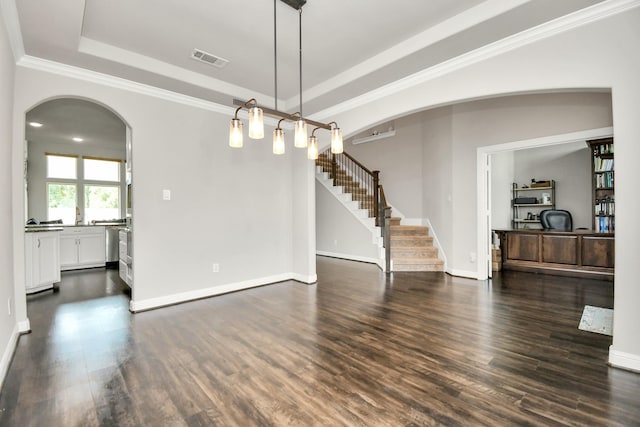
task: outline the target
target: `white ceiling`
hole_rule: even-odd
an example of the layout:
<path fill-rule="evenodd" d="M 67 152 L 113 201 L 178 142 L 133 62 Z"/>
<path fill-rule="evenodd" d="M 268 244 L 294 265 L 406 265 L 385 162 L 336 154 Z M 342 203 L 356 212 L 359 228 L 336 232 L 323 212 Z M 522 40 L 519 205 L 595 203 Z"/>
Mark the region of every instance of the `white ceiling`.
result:
<path fill-rule="evenodd" d="M 274 108 L 274 0 L 268 0 L 15 0 L 26 54 L 115 76 L 225 105 L 231 105 L 234 98 L 246 100 L 254 96 L 261 105 Z M 302 12 L 303 64 L 303 114 L 309 115 L 514 34 L 597 3 L 601 0 L 308 0 Z M 298 12 L 280 1 L 276 0 L 278 61 L 278 109 L 291 112 L 298 110 L 299 97 Z M 189 57 L 195 47 L 230 61 L 226 67 L 219 69 L 193 60 Z"/>

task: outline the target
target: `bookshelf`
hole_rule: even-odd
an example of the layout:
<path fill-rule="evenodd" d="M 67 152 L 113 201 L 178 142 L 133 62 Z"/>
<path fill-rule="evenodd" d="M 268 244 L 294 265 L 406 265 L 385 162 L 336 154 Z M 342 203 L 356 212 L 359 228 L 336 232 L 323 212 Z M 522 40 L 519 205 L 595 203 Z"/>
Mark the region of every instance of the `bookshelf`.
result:
<path fill-rule="evenodd" d="M 614 177 L 615 173 L 614 162 L 614 142 L 612 137 L 586 141 L 590 149 L 591 153 L 592 189 L 592 212 L 593 222 L 592 227 L 595 232 L 606 232 L 611 233 L 615 231 L 615 188 Z"/>
<path fill-rule="evenodd" d="M 517 183 L 512 183 L 512 229 L 542 229 L 539 213 L 545 209 L 555 209 L 555 189 L 556 185 L 554 180 L 534 183 L 526 186 L 519 187 Z"/>

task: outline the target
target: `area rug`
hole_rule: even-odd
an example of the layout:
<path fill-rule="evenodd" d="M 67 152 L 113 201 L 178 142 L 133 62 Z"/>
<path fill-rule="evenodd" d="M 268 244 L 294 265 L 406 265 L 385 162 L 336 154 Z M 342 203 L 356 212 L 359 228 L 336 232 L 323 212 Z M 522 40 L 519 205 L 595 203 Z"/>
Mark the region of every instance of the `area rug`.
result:
<path fill-rule="evenodd" d="M 578 328 L 582 330 L 612 336 L 613 316 L 613 310 L 611 309 L 604 308 L 586 305 L 584 308 L 582 316 Z"/>

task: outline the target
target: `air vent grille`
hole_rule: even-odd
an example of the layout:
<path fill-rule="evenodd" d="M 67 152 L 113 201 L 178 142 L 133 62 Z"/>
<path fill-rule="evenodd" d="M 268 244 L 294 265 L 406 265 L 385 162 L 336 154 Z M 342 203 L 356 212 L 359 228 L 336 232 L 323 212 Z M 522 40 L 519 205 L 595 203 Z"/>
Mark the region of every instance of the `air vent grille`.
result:
<path fill-rule="evenodd" d="M 207 64 L 212 65 L 218 68 L 222 68 L 230 62 L 227 60 L 222 58 L 201 50 L 199 49 L 194 49 L 191 55 L 191 58 L 198 61 L 203 62 Z"/>

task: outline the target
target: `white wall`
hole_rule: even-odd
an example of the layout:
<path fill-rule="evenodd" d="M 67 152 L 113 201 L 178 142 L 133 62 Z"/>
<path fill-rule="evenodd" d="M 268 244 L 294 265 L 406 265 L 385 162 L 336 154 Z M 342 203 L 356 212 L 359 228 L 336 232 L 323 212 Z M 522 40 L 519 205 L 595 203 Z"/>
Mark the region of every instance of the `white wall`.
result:
<path fill-rule="evenodd" d="M 316 182 L 316 216 L 317 220 L 316 235 L 316 247 L 318 252 L 325 255 L 334 256 L 347 259 L 354 259 L 360 261 L 375 262 L 379 261 L 379 247 L 374 243 L 371 231 L 364 225 L 321 183 Z"/>
<path fill-rule="evenodd" d="M 124 218 L 125 212 L 124 200 L 125 194 L 125 168 L 124 161 L 126 157 L 125 137 L 123 133 L 122 142 L 119 148 L 112 144 L 108 147 L 102 147 L 91 145 L 65 144 L 40 142 L 28 142 L 28 207 L 27 218 L 35 218 L 39 220 L 47 220 L 46 169 L 46 153 L 69 154 L 122 160 L 121 167 L 121 186 L 120 191 L 122 203 L 122 208 L 121 217 Z"/>
<path fill-rule="evenodd" d="M 12 165 L 11 161 L 12 143 L 12 106 L 14 87 L 14 75 L 15 69 L 14 60 L 8 40 L 4 21 L 0 15 L 0 186 L 3 190 L 0 194 L 0 317 L 0 369 L 0 388 L 5 377 L 13 352 L 15 341 L 17 337 L 17 326 L 15 310 L 13 263 L 14 263 L 12 221 L 12 188 Z M 8 312 L 8 300 L 11 307 L 11 313 Z"/>
<path fill-rule="evenodd" d="M 315 266 L 309 263 L 315 248 L 305 246 L 310 240 L 307 229 L 315 224 L 307 211 L 315 206 L 309 200 L 312 165 L 298 153 L 289 152 L 283 156 L 273 156 L 268 141 L 246 141 L 242 151 L 228 148 L 228 124 L 234 109 L 222 113 L 34 69 L 17 67 L 14 146 L 19 150 L 24 142 L 24 113 L 43 100 L 60 96 L 77 96 L 94 100 L 110 108 L 122 117 L 132 128 L 134 266 L 133 309 L 139 309 L 295 277 L 315 281 Z M 172 201 L 162 201 L 162 189 L 172 190 Z M 295 199 L 292 195 L 292 181 L 300 192 Z M 220 273 L 212 273 L 212 263 L 219 263 Z M 293 167 L 294 158 L 304 166 Z"/>
<path fill-rule="evenodd" d="M 572 214 L 574 228 L 583 228 L 592 229 L 592 221 L 591 166 L 590 151 L 585 142 L 578 142 L 524 150 L 519 150 L 514 153 L 514 167 L 515 171 L 514 178 L 518 185 L 529 184 L 532 178 L 539 180 L 544 179 L 552 179 L 556 181 L 556 209 L 566 209 Z M 539 208 L 534 212 L 539 213 Z"/>
<path fill-rule="evenodd" d="M 345 150 L 371 171 L 379 170 L 387 202 L 398 209 L 408 218 L 421 218 L 422 202 L 422 138 L 422 123 L 419 116 L 410 116 L 395 120 L 396 135 L 390 138 L 354 145 L 348 141 L 345 145 Z"/>
<path fill-rule="evenodd" d="M 640 29 L 640 9 L 637 2 L 629 3 L 634 7 L 625 10 L 623 2 L 606 2 L 588 11 L 603 10 L 601 19 L 582 18 L 582 14 L 567 20 L 567 28 L 558 30 L 558 21 L 546 28 L 536 28 L 532 36 L 513 43 L 499 53 L 491 50 L 456 64 L 449 64 L 446 71 L 426 73 L 379 92 L 375 99 L 357 99 L 313 117 L 322 121 L 327 116 L 339 122 L 342 128 L 358 132 L 374 125 L 425 109 L 462 101 L 511 94 L 563 90 L 611 88 L 616 146 L 616 283 L 613 344 L 610 355 L 612 363 L 640 369 L 640 312 L 637 307 L 640 296 L 636 270 L 640 225 L 636 218 L 640 208 L 636 185 L 640 178 L 637 161 L 640 157 L 640 121 L 636 118 L 640 107 Z M 523 139 L 523 135 L 544 136 L 586 129 L 569 120 L 557 120 L 557 126 L 540 126 L 534 115 L 526 128 L 513 127 L 507 122 L 501 136 L 494 141 L 484 141 L 469 125 L 465 131 L 453 133 L 453 214 L 447 225 L 455 230 L 446 252 L 450 264 L 462 271 L 476 271 L 480 278 L 484 269 L 469 260 L 468 253 L 478 251 L 477 238 L 476 163 L 478 147 Z M 476 128 L 494 124 L 475 114 Z M 608 8 L 609 4 L 620 5 L 620 11 Z M 456 111 L 457 116 L 466 111 Z"/>
<path fill-rule="evenodd" d="M 491 225 L 493 229 L 512 229 L 511 216 L 512 185 L 514 178 L 514 152 L 504 152 L 491 155 Z"/>

